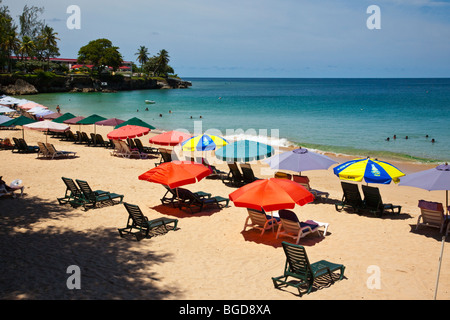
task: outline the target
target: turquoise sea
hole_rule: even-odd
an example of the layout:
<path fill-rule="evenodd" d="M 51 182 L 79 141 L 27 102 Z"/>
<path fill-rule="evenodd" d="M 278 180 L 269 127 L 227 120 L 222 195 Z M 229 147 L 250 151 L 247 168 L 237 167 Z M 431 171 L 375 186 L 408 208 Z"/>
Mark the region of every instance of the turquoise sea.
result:
<path fill-rule="evenodd" d="M 107 118 L 115 117 L 126 120 L 136 116 L 162 130 L 184 129 L 197 134 L 204 131 L 229 137 L 261 138 L 260 135 L 268 136 L 270 143 L 277 145 L 295 144 L 318 150 L 358 156 L 372 156 L 381 159 L 413 160 L 423 162 L 450 161 L 450 79 L 292 79 L 266 78 L 262 79 L 226 78 L 185 78 L 193 83 L 191 88 L 184 89 L 124 91 L 115 93 L 62 93 L 42 94 L 24 97 L 47 106 L 53 111 L 59 104 L 62 112 L 70 112 L 76 115 L 88 116 L 95 113 Z M 156 104 L 144 104 L 146 99 L 155 100 Z"/>

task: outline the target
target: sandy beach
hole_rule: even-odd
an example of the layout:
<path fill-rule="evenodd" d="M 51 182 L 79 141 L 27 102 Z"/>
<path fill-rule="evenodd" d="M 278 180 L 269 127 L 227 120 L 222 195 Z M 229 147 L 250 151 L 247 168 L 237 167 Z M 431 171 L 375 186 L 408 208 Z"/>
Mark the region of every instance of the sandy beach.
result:
<path fill-rule="evenodd" d="M 328 286 L 317 286 L 310 294 L 299 297 L 295 288 L 274 289 L 271 277 L 282 275 L 286 257 L 280 244 L 283 240 L 291 242 L 291 238 L 275 238 L 275 233 L 270 231 L 260 237 L 260 231 L 253 229 L 242 232 L 247 213 L 246 209 L 233 206 L 232 201 L 228 208 L 207 210 L 193 215 L 161 204 L 160 200 L 166 189 L 158 184 L 138 180 L 138 176 L 154 167 L 157 158 L 141 159 L 127 159 L 110 155 L 110 149 L 76 144 L 48 137 L 57 149 L 77 152 L 75 158 L 49 160 L 36 158 L 36 154 L 19 154 L 6 150 L 0 151 L 0 174 L 7 183 L 20 178 L 25 188 L 23 198 L 1 198 L 0 264 L 3 272 L 0 276 L 0 299 L 101 299 L 226 300 L 321 300 L 329 299 L 368 300 L 430 300 L 434 297 L 442 237 L 438 229 L 425 227 L 415 230 L 419 214 L 418 199 L 445 202 L 445 192 L 424 190 L 396 185 L 378 185 L 385 202 L 403 206 L 400 215 L 386 215 L 381 218 L 368 214 L 360 215 L 344 211 L 336 212 L 334 202 L 343 198 L 340 180 L 333 174 L 332 169 L 304 172 L 310 179 L 312 188 L 329 192 L 329 201 L 296 206 L 293 210 L 301 220 L 313 220 L 330 223 L 326 237 L 308 236 L 299 242 L 305 247 L 311 263 L 323 259 L 345 265 L 345 279 Z M 86 180 L 92 188 L 123 194 L 125 202 L 138 205 L 149 219 L 164 217 L 179 219 L 178 230 L 156 235 L 138 242 L 131 238 L 120 238 L 117 229 L 125 227 L 128 215 L 123 205 L 106 205 L 86 211 L 66 205 L 60 205 L 56 198 L 64 196 L 65 188 L 61 177 Z M 215 196 L 226 197 L 237 188 L 228 187 L 219 180 L 204 179 L 197 183 L 185 186 L 192 191 L 206 191 Z M 437 299 L 450 299 L 450 247 L 447 240 L 444 250 Z M 66 269 L 73 265 L 79 266 L 81 273 L 81 289 L 68 289 L 67 281 L 71 274 Z M 261 178 L 271 177 L 275 171 L 262 162 L 256 162 L 251 164 L 256 175 Z M 30 146 L 46 139 L 41 131 L 24 130 L 25 139 Z M 423 170 L 434 166 L 408 163 L 395 163 L 405 174 Z M 22 130 L 0 130 L 0 138 L 22 137 Z M 374 273 L 374 269 L 379 271 L 380 286 L 374 287 L 369 282 Z M 97 127 L 96 131 L 105 137 L 112 127 Z M 152 132 L 140 138 L 144 145 L 149 146 L 148 138 L 156 133 Z M 88 133 L 93 132 L 93 126 L 85 126 L 81 129 Z M 226 164 L 217 164 L 218 168 L 228 172 Z M 346 161 L 346 157 L 336 157 L 339 162 Z"/>

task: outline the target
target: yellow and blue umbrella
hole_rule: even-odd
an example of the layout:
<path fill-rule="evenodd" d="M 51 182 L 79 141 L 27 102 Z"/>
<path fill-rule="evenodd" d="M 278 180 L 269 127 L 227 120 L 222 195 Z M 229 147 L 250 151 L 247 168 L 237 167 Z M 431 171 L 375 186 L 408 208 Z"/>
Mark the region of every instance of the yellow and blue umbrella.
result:
<path fill-rule="evenodd" d="M 204 135 L 198 135 L 188 139 L 182 143 L 182 151 L 207 151 L 222 147 L 228 144 L 227 140 L 221 137 L 212 135 L 202 134 Z"/>
<path fill-rule="evenodd" d="M 396 183 L 400 181 L 399 177 L 406 175 L 393 165 L 386 162 L 375 159 L 373 160 L 369 158 L 360 158 L 348 161 L 337 166 L 333 170 L 334 172 L 340 179 L 345 180 L 356 181 L 358 182 L 363 180 L 367 183 L 389 184 L 392 180 Z"/>

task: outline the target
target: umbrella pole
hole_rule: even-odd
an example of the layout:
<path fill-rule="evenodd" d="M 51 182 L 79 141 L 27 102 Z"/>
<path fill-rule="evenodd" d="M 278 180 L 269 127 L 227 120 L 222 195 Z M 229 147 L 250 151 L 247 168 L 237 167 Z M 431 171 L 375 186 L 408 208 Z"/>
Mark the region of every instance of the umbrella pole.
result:
<path fill-rule="evenodd" d="M 438 272 L 437 276 L 435 292 L 434 296 L 434 300 L 436 300 L 438 288 L 439 279 L 441 266 L 443 253 L 445 240 L 446 237 L 444 235 L 442 238 L 442 243 L 440 256 L 439 261 Z"/>

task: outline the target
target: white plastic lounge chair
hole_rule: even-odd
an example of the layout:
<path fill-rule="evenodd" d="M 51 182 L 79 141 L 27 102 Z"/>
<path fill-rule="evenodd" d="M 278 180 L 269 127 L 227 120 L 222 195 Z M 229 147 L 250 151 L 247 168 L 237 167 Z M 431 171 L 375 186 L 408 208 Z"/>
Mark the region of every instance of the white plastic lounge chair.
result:
<path fill-rule="evenodd" d="M 316 222 L 317 221 L 309 220 L 301 223 L 295 213 L 289 210 L 280 210 L 279 213 L 281 224 L 279 225 L 276 237 L 278 239 L 279 236 L 287 236 L 291 237 L 295 240 L 297 245 L 301 238 L 309 234 L 316 233 L 320 236 L 320 231 L 321 227 L 325 227 L 325 231 L 324 229 L 323 234 L 324 236 L 327 232 L 328 224 Z"/>

